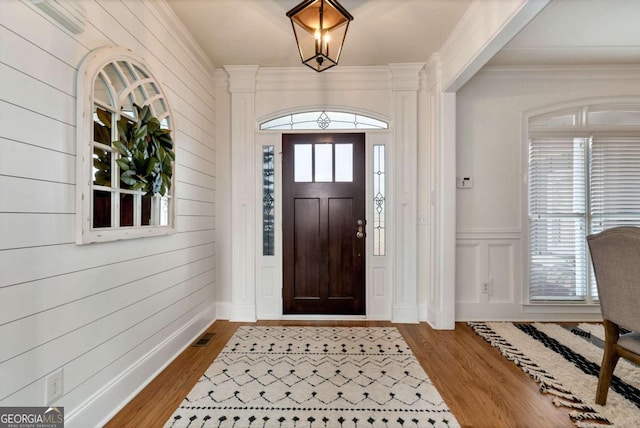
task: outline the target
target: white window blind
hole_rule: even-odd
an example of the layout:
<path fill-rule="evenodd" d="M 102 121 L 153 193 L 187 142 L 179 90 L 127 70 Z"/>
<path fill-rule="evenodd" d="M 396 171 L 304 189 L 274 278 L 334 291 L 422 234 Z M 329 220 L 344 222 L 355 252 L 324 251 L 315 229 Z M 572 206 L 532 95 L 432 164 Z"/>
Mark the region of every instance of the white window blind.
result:
<path fill-rule="evenodd" d="M 594 137 L 591 144 L 590 181 L 590 199 L 591 233 L 596 233 L 617 226 L 640 226 L 640 137 L 615 138 L 611 137 Z"/>
<path fill-rule="evenodd" d="M 586 221 L 586 161 L 586 138 L 553 137 L 530 138 L 529 151 L 529 294 L 530 301 L 561 300 L 584 300 L 586 296 L 586 245 L 585 241 Z"/>

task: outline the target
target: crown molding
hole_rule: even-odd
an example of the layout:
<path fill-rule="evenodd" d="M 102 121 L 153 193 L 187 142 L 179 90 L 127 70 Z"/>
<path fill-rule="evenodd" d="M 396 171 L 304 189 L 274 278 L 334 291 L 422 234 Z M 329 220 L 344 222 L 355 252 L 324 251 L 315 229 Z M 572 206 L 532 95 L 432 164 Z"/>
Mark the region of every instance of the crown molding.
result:
<path fill-rule="evenodd" d="M 271 67 L 259 68 L 257 79 L 257 91 L 275 91 L 285 89 L 295 91 L 333 91 L 376 90 L 390 90 L 392 77 L 389 66 L 351 67 L 345 66 L 328 70 L 321 73 L 314 72 L 306 67 Z"/>
<path fill-rule="evenodd" d="M 522 79 L 535 80 L 549 79 L 562 80 L 640 80 L 640 65 L 621 65 L 561 66 L 485 66 L 481 71 L 476 74 L 476 78 Z"/>
<path fill-rule="evenodd" d="M 391 71 L 393 90 L 400 91 L 398 90 L 414 91 L 418 90 L 420 86 L 420 72 L 425 68 L 425 63 L 404 63 L 402 64 L 390 64 L 389 67 Z"/>

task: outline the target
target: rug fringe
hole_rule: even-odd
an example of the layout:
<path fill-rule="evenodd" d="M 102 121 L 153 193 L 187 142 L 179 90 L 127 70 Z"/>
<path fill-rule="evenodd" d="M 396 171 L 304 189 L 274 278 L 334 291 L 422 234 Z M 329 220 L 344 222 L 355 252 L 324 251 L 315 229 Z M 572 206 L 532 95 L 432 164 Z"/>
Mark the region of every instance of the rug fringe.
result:
<path fill-rule="evenodd" d="M 496 332 L 485 322 L 468 322 L 467 324 L 480 336 L 491 345 L 499 350 L 503 356 L 517 365 L 535 381 L 540 385 L 540 392 L 553 396 L 552 401 L 554 405 L 574 410 L 570 411 L 569 415 L 574 424 L 580 428 L 601 428 L 612 423 L 594 409 L 579 398 L 547 372 L 530 359 Z"/>
<path fill-rule="evenodd" d="M 606 418 L 596 413 L 586 413 L 574 411 L 568 413 L 570 417 L 578 427 L 583 428 L 599 427 L 600 428 L 604 425 L 611 425 L 611 422 Z"/>

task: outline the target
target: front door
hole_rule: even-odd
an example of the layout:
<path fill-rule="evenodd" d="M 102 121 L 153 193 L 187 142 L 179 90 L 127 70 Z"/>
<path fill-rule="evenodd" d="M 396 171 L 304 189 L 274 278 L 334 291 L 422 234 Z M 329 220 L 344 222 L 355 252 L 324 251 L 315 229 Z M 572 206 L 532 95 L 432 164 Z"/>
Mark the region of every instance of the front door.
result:
<path fill-rule="evenodd" d="M 365 135 L 355 133 L 333 134 L 283 134 L 283 292 L 284 314 L 321 314 L 364 315 L 365 308 Z"/>

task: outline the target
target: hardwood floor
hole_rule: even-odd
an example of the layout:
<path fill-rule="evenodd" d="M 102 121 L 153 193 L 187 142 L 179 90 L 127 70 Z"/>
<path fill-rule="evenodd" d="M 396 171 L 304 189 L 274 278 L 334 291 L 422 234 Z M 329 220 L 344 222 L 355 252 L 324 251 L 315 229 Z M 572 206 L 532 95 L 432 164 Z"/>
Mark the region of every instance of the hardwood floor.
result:
<path fill-rule="evenodd" d="M 536 383 L 476 334 L 465 323 L 457 323 L 455 331 L 437 331 L 424 324 L 396 324 L 366 321 L 346 322 L 261 321 L 253 324 L 216 321 L 206 330 L 216 335 L 207 347 L 189 347 L 107 424 L 107 428 L 131 427 L 146 428 L 162 427 L 240 325 L 279 325 L 342 326 L 394 326 L 398 328 L 458 421 L 464 427 L 489 428 L 511 427 L 524 428 L 550 428 L 573 427 L 566 410 L 556 408 L 548 397 L 539 392 Z"/>

